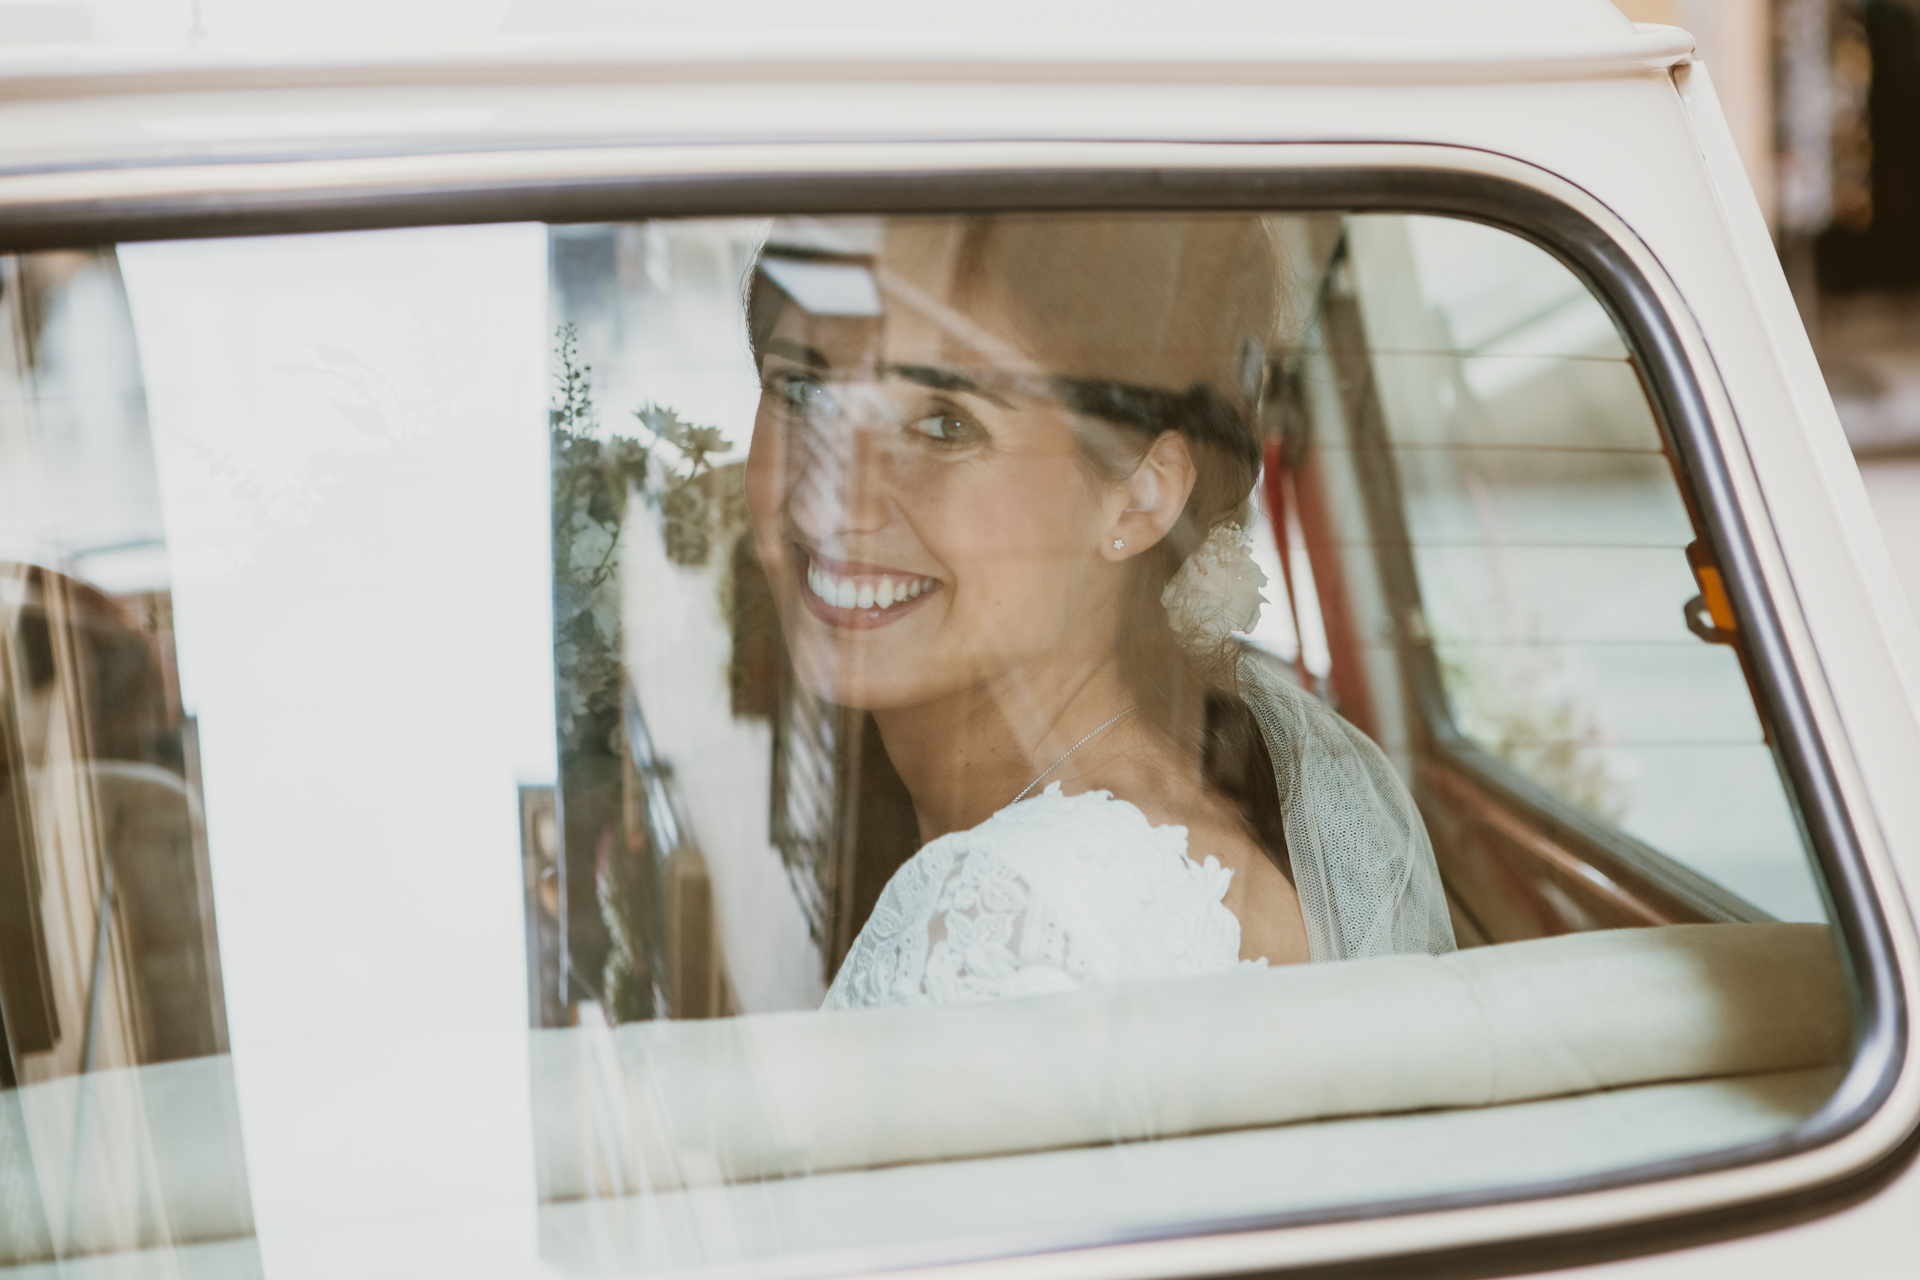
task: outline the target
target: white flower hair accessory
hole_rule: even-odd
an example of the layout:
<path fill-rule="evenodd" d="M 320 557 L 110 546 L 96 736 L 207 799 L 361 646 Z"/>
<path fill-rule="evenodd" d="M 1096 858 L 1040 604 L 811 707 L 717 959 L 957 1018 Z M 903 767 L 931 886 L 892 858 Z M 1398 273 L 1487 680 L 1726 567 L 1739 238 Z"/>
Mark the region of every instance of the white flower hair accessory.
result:
<path fill-rule="evenodd" d="M 1224 642 L 1231 633 L 1253 627 L 1266 600 L 1262 593 L 1267 577 L 1251 557 L 1251 533 L 1237 524 L 1225 523 L 1215 527 L 1203 544 L 1188 557 L 1160 596 L 1176 636 L 1189 648 L 1214 647 Z"/>

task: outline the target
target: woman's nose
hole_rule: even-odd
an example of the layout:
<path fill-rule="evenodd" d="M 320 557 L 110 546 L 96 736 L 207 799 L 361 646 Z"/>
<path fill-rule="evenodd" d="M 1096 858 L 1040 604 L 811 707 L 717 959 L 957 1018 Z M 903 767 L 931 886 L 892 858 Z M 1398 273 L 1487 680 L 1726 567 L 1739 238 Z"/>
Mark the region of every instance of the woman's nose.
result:
<path fill-rule="evenodd" d="M 893 503 L 892 456 L 871 413 L 849 414 L 832 430 L 809 433 L 806 458 L 798 460 L 800 473 L 794 496 L 793 515 L 800 527 L 812 536 L 826 536 L 876 532 L 890 520 Z"/>

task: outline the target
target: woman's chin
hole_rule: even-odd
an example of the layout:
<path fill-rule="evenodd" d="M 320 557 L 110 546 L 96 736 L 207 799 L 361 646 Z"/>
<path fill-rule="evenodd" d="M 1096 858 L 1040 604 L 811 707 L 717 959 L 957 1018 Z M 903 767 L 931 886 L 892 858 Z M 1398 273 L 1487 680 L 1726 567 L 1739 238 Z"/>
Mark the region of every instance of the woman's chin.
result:
<path fill-rule="evenodd" d="M 890 660 L 891 656 L 867 652 L 857 656 L 833 651 L 834 645 L 826 651 L 803 643 L 794 647 L 794 664 L 797 681 L 814 695 L 830 703 L 851 709 L 880 712 L 911 707 L 929 702 L 952 690 L 928 680 L 928 663 L 909 660 Z"/>
<path fill-rule="evenodd" d="M 803 682 L 816 696 L 832 704 L 856 710 L 882 712 L 920 705 L 938 696 L 938 691 L 927 689 L 918 681 L 889 679 L 882 675 L 870 672 L 851 673 L 836 671 Z"/>

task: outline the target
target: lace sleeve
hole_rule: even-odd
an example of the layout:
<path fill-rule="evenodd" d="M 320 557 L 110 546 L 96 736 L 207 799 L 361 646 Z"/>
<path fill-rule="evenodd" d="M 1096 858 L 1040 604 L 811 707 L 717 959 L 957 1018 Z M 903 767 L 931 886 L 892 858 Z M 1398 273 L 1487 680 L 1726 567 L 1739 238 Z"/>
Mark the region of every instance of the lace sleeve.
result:
<path fill-rule="evenodd" d="M 1065 928 L 1036 898 L 1031 883 L 984 841 L 960 838 L 929 845 L 891 880 L 828 992 L 823 1008 L 966 1003 L 1071 990 L 1084 984 L 1076 975 Z"/>
<path fill-rule="evenodd" d="M 828 992 L 824 1008 L 963 1003 L 1062 992 L 1101 983 L 1220 971 L 1239 966 L 1239 922 L 1222 903 L 1233 874 L 1211 857 L 1197 864 L 1187 856 L 1187 830 L 1179 825 L 1153 826 L 1136 807 L 1099 790 L 1066 797 L 1056 783 L 1040 795 L 1002 810 L 977 828 L 932 840 L 892 878 Z"/>

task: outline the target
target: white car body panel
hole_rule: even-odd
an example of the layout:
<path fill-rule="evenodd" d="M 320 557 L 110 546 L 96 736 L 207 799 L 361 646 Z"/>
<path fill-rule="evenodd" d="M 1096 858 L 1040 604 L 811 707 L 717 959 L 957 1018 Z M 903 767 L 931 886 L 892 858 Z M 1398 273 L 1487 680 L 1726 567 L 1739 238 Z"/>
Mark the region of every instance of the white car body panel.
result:
<path fill-rule="evenodd" d="M 1633 28 L 1601 2 L 1553 7 L 1512 0 L 1461 13 L 1426 4 L 1219 6 L 1198 33 L 1172 40 L 1117 28 L 1092 41 L 1072 28 L 1039 34 L 713 35 L 516 38 L 449 48 L 332 52 L 240 45 L 192 50 L 62 50 L 0 59 L 0 221 L 68 218 L 147 200 L 332 199 L 364 194 L 614 177 L 1104 168 L 1249 168 L 1366 162 L 1452 167 L 1517 179 L 1577 205 L 1614 232 L 1686 320 L 1739 499 L 1888 918 L 1910 1009 L 1920 1002 L 1920 960 L 1906 887 L 1920 870 L 1920 640 L 1704 66 L 1690 61 L 1691 39 L 1671 28 Z M 1867 1125 L 1828 1146 L 1770 1163 L 1578 1196 L 1238 1235 L 1144 1243 L 952 1268 L 1010 1277 L 1201 1275 L 1520 1239 L 1723 1206 L 1841 1178 L 1892 1153 L 1920 1123 L 1920 1077 L 1910 1059 L 1891 1095 Z M 270 1206 L 262 1204 L 262 1251 L 274 1275 L 373 1265 L 368 1246 L 480 1274 L 532 1268 L 532 1187 L 485 1189 L 477 1211 L 450 1162 L 381 1213 L 350 1241 L 303 1215 L 276 1241 Z M 1909 1168 L 1860 1204 L 1789 1228 L 1610 1264 L 1593 1275 L 1895 1275 L 1920 1198 L 1920 1173 Z M 1231 26 L 1257 14 L 1274 34 L 1235 40 Z"/>

